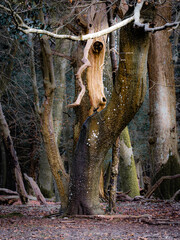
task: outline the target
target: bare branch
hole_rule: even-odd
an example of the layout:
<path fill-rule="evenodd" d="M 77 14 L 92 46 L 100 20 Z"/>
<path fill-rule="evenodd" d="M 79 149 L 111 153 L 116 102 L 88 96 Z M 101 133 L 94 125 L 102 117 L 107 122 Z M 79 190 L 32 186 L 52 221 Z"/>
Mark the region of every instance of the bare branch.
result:
<path fill-rule="evenodd" d="M 169 176 L 162 176 L 152 187 L 146 194 L 145 197 L 148 198 L 149 198 L 160 185 L 163 181 L 164 180 L 169 180 L 173 179 L 180 178 L 180 174 L 175 174 L 177 175 Z"/>
<path fill-rule="evenodd" d="M 32 28 L 25 24 L 19 14 L 18 14 L 14 11 L 12 9 L 8 8 L 1 4 L 0 3 L 0 8 L 13 15 L 16 25 L 17 23 L 17 28 L 21 31 L 26 34 L 33 33 L 39 34 L 46 35 L 53 38 L 60 39 L 67 39 L 75 41 L 82 41 L 99 37 L 110 33 L 116 30 L 121 28 L 131 22 L 135 20 L 134 25 L 139 27 L 143 27 L 145 31 L 150 32 L 154 32 L 166 29 L 171 27 L 178 26 L 180 22 L 178 21 L 171 23 L 167 23 L 164 25 L 159 27 L 151 28 L 150 29 L 149 24 L 144 24 L 140 23 L 140 12 L 142 8 L 143 4 L 145 0 L 140 1 L 142 2 L 137 3 L 135 7 L 133 16 L 130 17 L 112 26 L 97 32 L 84 35 L 80 36 L 68 35 L 64 34 L 64 35 L 54 33 L 46 30 L 40 29 Z"/>
<path fill-rule="evenodd" d="M 176 196 L 178 196 L 180 193 L 180 188 L 179 190 L 175 192 L 175 193 L 171 199 L 173 202 L 175 200 Z"/>
<path fill-rule="evenodd" d="M 138 27 L 140 27 L 144 28 L 145 33 L 146 32 L 151 32 L 153 33 L 157 31 L 165 30 L 167 28 L 178 27 L 180 23 L 180 21 L 177 22 L 169 23 L 164 24 L 163 26 L 151 28 L 150 29 L 149 24 L 143 24 L 139 22 L 138 21 L 135 25 Z"/>
<path fill-rule="evenodd" d="M 73 58 L 69 56 L 58 52 L 54 50 L 51 50 L 53 55 L 54 55 L 65 58 L 66 59 L 72 62 L 75 60 Z"/>

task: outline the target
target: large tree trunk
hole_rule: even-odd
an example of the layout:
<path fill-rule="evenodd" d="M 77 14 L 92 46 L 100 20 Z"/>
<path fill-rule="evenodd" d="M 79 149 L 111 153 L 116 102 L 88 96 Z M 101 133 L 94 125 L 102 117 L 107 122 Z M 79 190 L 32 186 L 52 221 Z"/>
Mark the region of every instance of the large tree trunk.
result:
<path fill-rule="evenodd" d="M 149 139 L 151 156 L 153 181 L 157 181 L 161 176 L 177 174 L 180 170 L 180 161 L 177 150 L 177 142 L 176 119 L 176 101 L 175 92 L 174 69 L 172 59 L 172 53 L 171 44 L 169 38 L 171 33 L 167 30 L 155 33 L 151 37 L 151 42 L 148 62 L 150 87 L 149 95 L 150 99 L 150 137 Z M 162 183 L 159 189 L 160 196 L 166 198 L 170 198 L 176 190 L 180 188 L 180 179 L 176 179 L 169 183 L 171 181 Z M 167 0 L 163 7 L 158 7 L 159 17 L 157 14 L 156 21 L 160 25 L 165 23 L 164 18 L 167 22 L 171 20 L 171 2 Z M 161 14 L 164 17 L 160 17 Z"/>
<path fill-rule="evenodd" d="M 119 68 L 111 100 L 107 107 L 99 113 L 96 113 L 86 120 L 82 127 L 79 140 L 75 152 L 73 166 L 71 173 L 69 206 L 68 210 L 69 214 L 95 214 L 102 213 L 99 202 L 99 183 L 101 168 L 105 155 L 112 144 L 116 139 L 120 133 L 134 116 L 138 110 L 142 103 L 144 98 L 146 87 L 147 57 L 149 45 L 149 39 L 148 34 L 141 29 L 134 29 L 132 24 L 129 24 L 121 30 L 120 57 Z"/>

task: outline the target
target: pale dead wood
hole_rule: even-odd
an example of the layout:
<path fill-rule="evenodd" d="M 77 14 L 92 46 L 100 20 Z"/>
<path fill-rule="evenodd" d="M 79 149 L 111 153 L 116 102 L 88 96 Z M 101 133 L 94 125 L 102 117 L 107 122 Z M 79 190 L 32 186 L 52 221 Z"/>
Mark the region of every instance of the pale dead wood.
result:
<path fill-rule="evenodd" d="M 168 218 L 169 219 L 150 219 L 144 218 L 140 221 L 146 223 L 146 224 L 155 225 L 180 225 L 180 221 L 172 221 L 172 220 Z"/>
<path fill-rule="evenodd" d="M 8 151 L 11 157 L 11 167 L 12 167 L 15 178 L 17 191 L 20 197 L 23 204 L 27 203 L 28 201 L 27 193 L 25 188 L 22 175 L 21 170 L 18 159 L 16 151 L 14 147 L 13 141 L 10 132 L 9 127 L 6 121 L 1 104 L 1 101 L 0 103 L 0 129 L 6 148 Z"/>
<path fill-rule="evenodd" d="M 19 196 L 17 195 L 13 195 L 9 196 L 5 195 L 1 195 L 0 198 L 0 203 L 2 204 L 6 204 L 11 205 L 16 202 L 20 200 Z"/>
<path fill-rule="evenodd" d="M 79 36 L 67 35 L 63 35 L 50 32 L 46 30 L 32 28 L 25 24 L 19 14 L 12 10 L 11 5 L 7 0 L 8 4 L 9 8 L 5 7 L 4 5 L 0 4 L 0 8 L 12 15 L 13 15 L 15 23 L 16 24 L 18 29 L 26 34 L 33 33 L 42 34 L 58 39 L 68 39 L 76 41 L 82 40 L 86 40 L 99 37 L 105 35 L 118 29 L 126 25 L 136 19 L 134 15 L 112 26 L 102 30 L 94 33 L 90 33 L 85 35 Z M 135 12 L 137 12 L 141 10 L 143 4 L 141 3 L 137 3 L 135 8 Z"/>
<path fill-rule="evenodd" d="M 107 220 L 122 219 L 142 219 L 146 218 L 148 219 L 152 219 L 152 216 L 148 214 L 140 215 L 124 215 L 119 214 L 115 215 L 76 215 L 72 217 L 79 218 L 94 219 L 103 220 Z"/>
<path fill-rule="evenodd" d="M 2 203 L 13 204 L 11 203 L 15 202 L 19 200 L 20 202 L 20 198 L 18 194 L 18 192 L 17 194 L 15 191 L 16 195 L 0 195 L 0 202 Z M 37 197 L 30 195 L 28 195 L 28 199 L 34 201 L 38 201 Z M 49 202 L 54 202 L 54 200 L 52 199 L 46 199 L 48 198 L 44 199 Z M 9 191 L 12 191 L 8 189 L 6 189 Z"/>
<path fill-rule="evenodd" d="M 128 195 L 128 194 L 121 192 L 123 193 L 120 192 L 119 194 L 117 191 L 116 196 L 116 200 L 119 201 L 134 201 L 132 200 L 134 199 L 129 196 Z"/>
<path fill-rule="evenodd" d="M 27 181 L 28 181 L 36 196 L 38 201 L 42 204 L 46 204 L 45 205 L 47 204 L 45 199 L 40 190 L 37 184 L 33 179 L 33 178 L 28 176 L 28 175 L 24 173 L 24 176 Z"/>
<path fill-rule="evenodd" d="M 26 24 L 24 22 L 20 16 L 20 15 L 15 12 L 11 7 L 11 4 L 7 1 L 5 2 L 8 2 L 9 8 L 5 7 L 4 5 L 0 4 L 0 8 L 2 9 L 13 16 L 16 25 L 19 30 L 26 34 L 32 33 L 43 34 L 53 38 L 60 39 L 68 39 L 76 41 L 82 40 L 81 41 L 99 37 L 105 35 L 114 31 L 121 28 L 131 22 L 135 20 L 135 25 L 139 27 L 143 27 L 145 31 L 152 32 L 164 30 L 166 28 L 171 28 L 180 24 L 180 22 L 178 21 L 172 23 L 168 23 L 162 26 L 154 28 L 149 28 L 149 24 L 141 24 L 139 20 L 140 12 L 144 2 L 144 0 L 143 0 L 139 3 L 137 3 L 134 11 L 134 15 L 112 26 L 97 32 L 93 33 L 91 33 L 80 36 L 67 35 L 65 34 L 63 35 L 50 32 L 46 30 L 38 29 L 30 27 Z"/>
<path fill-rule="evenodd" d="M 180 178 L 180 174 L 175 174 L 177 175 L 169 176 L 162 176 L 152 187 L 146 194 L 145 197 L 148 198 L 149 198 L 160 185 L 164 180 L 169 180 L 173 179 Z"/>
<path fill-rule="evenodd" d="M 0 188 L 0 194 L 4 194 L 3 193 L 10 195 L 17 195 L 19 194 L 15 191 L 10 190 L 5 188 Z"/>
<path fill-rule="evenodd" d="M 89 51 L 92 45 L 93 41 L 93 39 L 89 39 L 86 44 L 84 51 L 84 55 L 82 59 L 83 64 L 84 63 L 79 69 L 76 75 L 76 79 L 78 80 L 79 85 L 81 88 L 81 90 L 76 101 L 73 103 L 68 105 L 67 107 L 72 108 L 70 107 L 74 107 L 80 105 L 82 99 L 85 93 L 85 87 L 84 85 L 81 77 L 83 72 L 86 68 L 91 66 L 91 64 L 88 59 L 88 57 Z"/>
<path fill-rule="evenodd" d="M 178 196 L 180 193 L 180 188 L 179 190 L 175 192 L 175 193 L 171 199 L 172 201 L 175 200 L 176 196 Z"/>

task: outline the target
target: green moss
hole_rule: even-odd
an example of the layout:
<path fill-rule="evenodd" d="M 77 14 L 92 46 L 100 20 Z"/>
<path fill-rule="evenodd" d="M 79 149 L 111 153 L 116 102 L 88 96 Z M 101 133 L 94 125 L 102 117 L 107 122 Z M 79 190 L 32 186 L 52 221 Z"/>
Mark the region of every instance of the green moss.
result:
<path fill-rule="evenodd" d="M 52 191 L 48 191 L 48 190 L 42 187 L 40 187 L 41 192 L 45 198 L 51 198 L 55 195 L 54 194 Z"/>
<path fill-rule="evenodd" d="M 121 185 L 123 192 L 127 192 L 130 191 L 128 195 L 131 197 L 134 197 L 140 195 L 138 183 L 136 171 L 135 164 L 133 156 L 131 156 L 131 165 L 127 166 L 124 163 L 123 159 L 121 157 L 120 160 L 120 169 Z"/>
<path fill-rule="evenodd" d="M 18 212 L 12 212 L 14 213 L 9 213 L 4 215 L 0 215 L 0 218 L 10 218 L 15 216 L 19 217 L 23 217 L 24 215 Z"/>
<path fill-rule="evenodd" d="M 134 197 L 138 195 L 140 195 L 138 183 L 136 169 L 135 165 L 134 156 L 133 155 L 129 156 L 127 154 L 127 158 L 129 157 L 131 158 L 131 162 L 130 165 L 127 165 L 126 163 L 126 159 L 122 159 L 124 158 L 120 157 L 120 171 L 121 183 L 123 192 L 127 192 L 130 191 L 128 195 L 132 197 Z M 131 148 L 131 142 L 129 134 L 128 127 L 126 127 L 122 132 L 120 136 L 121 139 L 128 148 Z"/>
<path fill-rule="evenodd" d="M 129 134 L 128 127 L 126 127 L 122 132 L 120 136 L 120 139 L 124 141 L 125 145 L 129 148 L 131 148 L 131 142 Z"/>
<path fill-rule="evenodd" d="M 164 180 L 155 192 L 155 196 L 164 199 L 169 199 L 173 196 L 176 191 L 180 189 L 180 178 L 176 178 L 178 179 L 166 180 Z M 162 165 L 161 169 L 156 175 L 153 180 L 153 185 L 159 179 L 163 176 L 172 176 L 180 173 L 180 165 L 176 157 L 172 156 L 170 156 L 166 164 Z M 177 196 L 178 200 L 180 200 L 180 196 Z"/>

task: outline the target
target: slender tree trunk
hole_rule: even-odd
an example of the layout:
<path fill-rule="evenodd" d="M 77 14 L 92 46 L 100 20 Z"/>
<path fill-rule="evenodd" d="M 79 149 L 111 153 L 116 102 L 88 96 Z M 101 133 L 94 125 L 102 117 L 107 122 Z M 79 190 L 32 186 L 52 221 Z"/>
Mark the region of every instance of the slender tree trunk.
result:
<path fill-rule="evenodd" d="M 118 172 L 119 162 L 119 150 L 120 150 L 119 146 L 120 138 L 118 137 L 113 145 L 112 150 L 112 158 L 111 175 L 110 179 L 109 194 L 109 211 L 112 212 L 116 212 L 116 201 L 117 183 Z"/>
<path fill-rule="evenodd" d="M 126 127 L 122 132 L 120 136 L 120 169 L 120 175 L 122 187 L 123 192 L 129 192 L 128 196 L 134 197 L 138 195 L 140 195 L 139 189 L 137 176 L 135 163 L 129 134 L 128 127 Z"/>
<path fill-rule="evenodd" d="M 28 202 L 28 196 L 24 186 L 23 179 L 19 163 L 18 158 L 16 152 L 14 148 L 13 142 L 11 137 L 9 128 L 4 115 L 3 112 L 2 107 L 0 102 L 0 129 L 2 133 L 4 142 L 6 147 L 6 148 L 10 154 L 10 158 L 12 159 L 11 165 L 13 169 L 15 176 L 16 185 L 17 191 L 22 202 L 24 204 Z"/>
<path fill-rule="evenodd" d="M 59 147 L 61 134 L 63 123 L 63 109 L 66 96 L 66 77 L 67 63 L 67 59 L 54 56 L 54 71 L 56 82 L 56 88 L 54 93 L 53 112 L 53 122 L 55 134 L 55 137 L 58 145 Z M 68 55 L 70 52 L 70 42 L 67 40 L 60 40 L 56 41 L 56 46 L 55 51 L 61 52 L 64 54 Z"/>
<path fill-rule="evenodd" d="M 180 170 L 180 161 L 177 149 L 177 139 L 176 116 L 176 101 L 175 92 L 174 69 L 172 58 L 172 53 L 171 44 L 169 38 L 171 33 L 167 30 L 155 33 L 151 37 L 151 41 L 149 57 L 148 61 L 149 71 L 150 91 L 149 89 L 150 97 L 150 139 L 149 137 L 152 167 L 152 174 L 153 182 L 157 181 L 161 176 L 177 174 Z M 170 198 L 176 190 L 177 191 L 180 187 L 180 179 L 175 179 L 175 180 L 162 183 L 159 189 L 159 196 L 166 198 Z M 160 25 L 164 24 L 164 21 L 171 21 L 171 1 L 167 1 L 162 7 L 158 7 L 158 13 L 164 17 L 157 16 L 155 21 Z"/>
<path fill-rule="evenodd" d="M 42 132 L 43 137 L 46 151 L 48 158 L 51 170 L 56 181 L 57 186 L 60 194 L 62 209 L 64 209 L 67 207 L 68 193 L 68 187 L 69 179 L 67 174 L 64 168 L 64 165 L 59 153 L 59 151 L 55 136 L 53 124 L 52 110 L 53 104 L 54 93 L 55 83 L 53 66 L 51 50 L 49 44 L 48 40 L 44 36 L 41 40 L 41 45 L 43 60 L 43 71 L 44 77 L 45 95 L 45 99 L 43 105 L 43 110 L 41 114 L 40 115 L 41 120 Z"/>
<path fill-rule="evenodd" d="M 51 170 L 55 179 L 60 195 L 61 201 L 61 206 L 63 210 L 66 209 L 68 201 L 68 190 L 69 178 L 64 168 L 63 162 L 60 156 L 58 147 L 55 136 L 53 124 L 53 119 L 52 114 L 54 94 L 55 84 L 54 69 L 52 55 L 50 46 L 47 37 L 43 36 L 40 40 L 42 56 L 42 68 L 43 72 L 44 92 L 45 90 L 44 96 L 44 100 L 41 107 L 40 107 L 35 69 L 34 65 L 33 54 L 31 54 L 32 61 L 31 67 L 33 87 L 35 100 L 35 107 L 40 119 L 41 125 L 41 130 L 44 142 L 45 149 Z M 31 53 L 33 52 L 33 43 L 32 39 L 30 40 L 31 46 Z"/>

